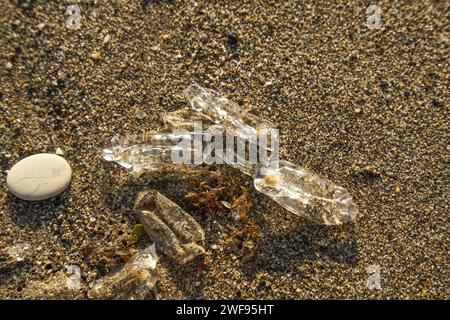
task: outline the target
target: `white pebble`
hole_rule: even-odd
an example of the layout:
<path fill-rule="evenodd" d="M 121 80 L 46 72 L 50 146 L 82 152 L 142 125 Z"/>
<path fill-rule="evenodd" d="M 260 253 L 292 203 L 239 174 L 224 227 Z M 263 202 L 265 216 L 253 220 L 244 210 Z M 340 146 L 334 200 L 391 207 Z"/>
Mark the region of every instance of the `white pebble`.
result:
<path fill-rule="evenodd" d="M 55 152 L 56 155 L 64 155 L 64 153 L 61 148 L 58 147 Z"/>
<path fill-rule="evenodd" d="M 42 153 L 33 155 L 23 159 L 14 165 L 7 174 L 7 184 L 8 188 L 13 194 L 22 199 L 32 201 L 48 199 L 53 197 L 64 191 L 69 184 L 71 179 L 72 171 L 70 166 L 66 160 L 58 155 L 46 153 Z"/>

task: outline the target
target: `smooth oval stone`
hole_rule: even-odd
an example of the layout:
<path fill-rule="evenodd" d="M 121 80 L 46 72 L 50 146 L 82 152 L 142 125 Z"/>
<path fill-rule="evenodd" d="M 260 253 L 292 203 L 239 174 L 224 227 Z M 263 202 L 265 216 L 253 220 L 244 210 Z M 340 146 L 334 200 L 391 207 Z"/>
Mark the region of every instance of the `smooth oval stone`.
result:
<path fill-rule="evenodd" d="M 28 200 L 32 201 L 48 199 L 53 197 L 64 191 L 69 184 L 71 179 L 72 171 L 70 166 L 66 160 L 58 155 L 46 153 L 40 153 L 24 158 L 13 166 L 8 173 L 7 178 L 7 185 L 9 190 L 16 196 L 24 200 Z"/>

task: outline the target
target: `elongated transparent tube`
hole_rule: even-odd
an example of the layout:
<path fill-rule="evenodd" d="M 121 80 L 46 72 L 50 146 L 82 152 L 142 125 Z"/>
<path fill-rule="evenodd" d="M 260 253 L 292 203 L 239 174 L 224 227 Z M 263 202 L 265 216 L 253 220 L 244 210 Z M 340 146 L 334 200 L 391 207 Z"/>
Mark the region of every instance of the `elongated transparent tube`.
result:
<path fill-rule="evenodd" d="M 205 88 L 195 83 L 186 88 L 184 92 L 186 97 L 192 108 L 214 123 L 221 126 L 227 130 L 233 130 L 235 134 L 243 139 L 248 140 L 252 139 L 252 137 L 257 136 L 260 131 L 264 129 L 268 131 L 276 127 L 273 123 L 246 111 L 233 101 L 213 90 Z"/>
<path fill-rule="evenodd" d="M 212 147 L 210 143 L 213 138 L 215 142 L 225 137 L 222 130 L 219 126 L 215 125 L 208 128 L 212 131 L 198 131 L 166 133 L 160 133 L 150 132 L 143 134 L 121 136 L 117 135 L 112 138 L 110 142 L 103 150 L 103 160 L 115 162 L 138 176 L 144 173 L 161 171 L 162 172 L 180 171 L 181 167 L 180 164 L 191 167 L 205 163 L 208 164 L 228 164 L 246 174 L 252 176 L 255 169 L 256 161 L 250 162 L 246 159 L 247 149 L 243 155 L 236 152 L 234 139 L 231 147 L 222 142 L 220 144 L 219 149 Z M 251 148 L 251 142 L 250 142 L 242 148 Z M 242 140 L 236 140 L 237 143 L 246 142 Z M 174 155 L 180 155 L 175 159 Z M 210 155 L 214 153 L 214 158 Z M 185 124 L 189 127 L 189 123 Z"/>
<path fill-rule="evenodd" d="M 257 190 L 266 195 L 285 208 L 294 213 L 308 218 L 316 222 L 327 225 L 336 225 L 355 220 L 358 213 L 358 208 L 347 190 L 316 174 L 306 169 L 286 161 L 281 161 L 269 165 L 261 165 L 257 167 L 254 178 L 254 185 Z"/>
<path fill-rule="evenodd" d="M 107 161 L 112 161 L 131 171 L 135 174 L 139 174 L 144 172 L 161 171 L 175 171 L 180 169 L 180 164 L 173 161 L 173 154 L 182 154 L 192 156 L 196 149 L 194 142 L 195 136 L 195 132 L 157 132 L 151 131 L 146 133 L 121 136 L 117 135 L 112 138 L 110 142 L 103 150 L 103 158 Z M 199 164 L 186 161 L 183 165 L 194 165 Z"/>

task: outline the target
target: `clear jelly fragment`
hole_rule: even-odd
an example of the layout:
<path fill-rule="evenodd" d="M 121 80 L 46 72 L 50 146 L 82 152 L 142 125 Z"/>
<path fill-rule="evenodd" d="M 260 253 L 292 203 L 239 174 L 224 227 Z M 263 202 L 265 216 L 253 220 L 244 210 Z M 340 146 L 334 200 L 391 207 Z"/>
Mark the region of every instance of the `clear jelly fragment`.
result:
<path fill-rule="evenodd" d="M 339 225 L 346 222 L 355 220 L 358 214 L 358 208 L 347 190 L 334 184 L 328 180 L 320 177 L 316 174 L 306 169 L 286 161 L 280 161 L 269 166 L 265 165 L 259 166 L 255 174 L 254 185 L 257 190 L 271 198 L 279 204 L 295 214 L 304 216 L 316 222 L 327 225 Z"/>
<path fill-rule="evenodd" d="M 138 194 L 135 204 L 134 210 L 139 220 L 150 239 L 155 243 L 158 251 L 163 253 L 179 263 L 184 264 L 199 255 L 204 253 L 205 249 L 199 244 L 205 240 L 204 232 L 200 225 L 195 220 L 195 219 L 173 202 L 155 190 L 147 190 Z"/>
<path fill-rule="evenodd" d="M 190 131 L 194 131 L 194 122 L 201 122 L 203 130 L 205 130 L 215 124 L 207 117 L 201 113 L 197 112 L 191 108 L 185 107 L 172 112 L 168 112 L 163 114 L 162 118 L 165 125 L 168 130 L 177 131 L 183 130 Z"/>
<path fill-rule="evenodd" d="M 268 130 L 276 128 L 276 127 L 273 123 L 246 111 L 233 101 L 211 89 L 205 88 L 197 84 L 193 84 L 186 88 L 184 92 L 187 99 L 193 109 L 212 121 L 228 130 L 234 130 L 236 135 L 244 139 L 250 139 L 258 134 L 263 129 Z"/>
<path fill-rule="evenodd" d="M 157 277 L 154 270 L 159 259 L 155 250 L 155 245 L 152 245 L 133 256 L 120 270 L 105 276 L 95 281 L 91 289 L 88 294 L 90 298 L 99 299 L 137 300 L 142 300 L 149 297 L 152 289 L 157 281 Z"/>
<path fill-rule="evenodd" d="M 113 161 L 137 174 L 144 172 L 161 171 L 173 171 L 179 169 L 180 165 L 174 164 L 172 160 L 172 151 L 182 152 L 188 153 L 193 152 L 193 144 L 185 145 L 180 145 L 180 141 L 194 141 L 194 134 L 187 132 L 176 132 L 172 133 L 162 132 L 146 132 L 141 134 L 121 136 L 117 135 L 112 138 L 110 143 L 103 149 L 103 158 L 107 161 Z"/>

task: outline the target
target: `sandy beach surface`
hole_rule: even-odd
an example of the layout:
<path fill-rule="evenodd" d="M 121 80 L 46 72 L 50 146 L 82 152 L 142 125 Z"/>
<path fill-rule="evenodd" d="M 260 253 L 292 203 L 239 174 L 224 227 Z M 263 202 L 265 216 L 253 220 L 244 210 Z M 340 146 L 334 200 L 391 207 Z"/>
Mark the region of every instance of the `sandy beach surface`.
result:
<path fill-rule="evenodd" d="M 161 256 L 158 266 L 157 296 L 161 299 L 379 299 L 449 299 L 448 232 L 449 6 L 445 1 L 375 1 L 381 12 L 381 29 L 368 28 L 366 8 L 374 1 L 236 1 L 137 1 L 78 1 L 81 14 L 80 29 L 67 28 L 67 7 L 77 1 L 0 1 L 0 176 L 0 299 L 85 299 L 91 282 L 121 267 L 129 254 L 151 244 L 145 235 L 133 243 L 137 221 L 131 209 L 138 192 L 151 186 L 179 204 L 197 220 L 206 232 L 205 255 L 182 267 Z M 162 175 L 138 180 L 116 164 L 103 161 L 101 149 L 114 134 L 163 128 L 162 113 L 188 106 L 182 90 L 194 81 L 223 93 L 242 106 L 275 123 L 280 130 L 280 157 L 308 168 L 350 190 L 362 214 L 355 224 L 332 227 L 319 226 L 287 211 L 254 189 L 251 179 L 233 170 L 230 174 L 247 190 L 253 206 L 247 217 L 256 230 L 250 250 L 239 237 L 228 240 L 243 225 L 224 210 L 198 210 L 186 196 L 191 190 L 188 181 Z M 74 171 L 70 187 L 62 194 L 47 201 L 27 202 L 14 197 L 6 188 L 6 172 L 23 157 L 42 152 L 54 153 L 59 147 Z M 65 284 L 66 268 L 72 264 L 81 268 L 81 289 L 68 289 Z M 380 288 L 368 289 L 368 267 L 380 270 Z"/>

